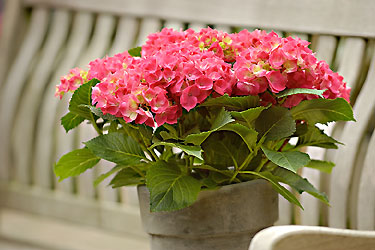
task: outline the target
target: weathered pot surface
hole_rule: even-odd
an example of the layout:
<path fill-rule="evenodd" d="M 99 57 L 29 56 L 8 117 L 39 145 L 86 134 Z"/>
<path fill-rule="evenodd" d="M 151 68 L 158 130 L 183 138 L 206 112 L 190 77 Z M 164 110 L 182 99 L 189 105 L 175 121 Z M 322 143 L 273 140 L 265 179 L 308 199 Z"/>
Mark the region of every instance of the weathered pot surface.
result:
<path fill-rule="evenodd" d="M 143 227 L 147 233 L 151 235 L 151 250 L 247 250 L 250 243 L 251 238 L 259 231 L 274 224 L 278 217 L 278 196 L 269 183 L 261 179 L 257 180 L 224 186 L 216 190 L 209 190 L 200 192 L 198 199 L 192 206 L 177 211 L 169 212 L 150 212 L 149 199 L 149 192 L 145 186 L 139 186 L 138 191 Z"/>

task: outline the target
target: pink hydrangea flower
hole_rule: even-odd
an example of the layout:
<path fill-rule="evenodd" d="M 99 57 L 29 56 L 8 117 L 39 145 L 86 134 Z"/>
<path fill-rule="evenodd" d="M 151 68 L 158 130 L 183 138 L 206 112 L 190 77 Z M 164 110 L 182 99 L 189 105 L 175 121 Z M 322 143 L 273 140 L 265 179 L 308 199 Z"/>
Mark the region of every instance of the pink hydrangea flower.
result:
<path fill-rule="evenodd" d="M 68 75 L 61 77 L 60 82 L 60 84 L 56 86 L 56 89 L 55 96 L 60 98 L 61 99 L 66 92 L 73 92 L 81 85 L 87 81 L 87 71 L 85 71 L 79 68 L 75 68 L 70 70 Z"/>
<path fill-rule="evenodd" d="M 126 52 L 118 54 L 112 57 L 107 57 L 90 62 L 88 73 L 77 68 L 70 71 L 69 75 L 62 77 L 61 84 L 57 86 L 56 95 L 61 98 L 65 92 L 73 91 L 86 81 L 95 78 L 100 81 L 92 90 L 92 104 L 101 109 L 104 114 L 109 113 L 126 121 L 151 126 L 161 126 L 165 123 L 172 124 L 177 123 L 183 109 L 190 111 L 203 102 L 208 98 L 213 98 L 227 94 L 231 96 L 252 95 L 259 95 L 261 105 L 278 104 L 289 108 L 297 106 L 301 101 L 319 97 L 309 94 L 301 94 L 288 96 L 282 103 L 276 98 L 275 94 L 285 90 L 295 88 L 326 89 L 323 95 L 327 98 L 332 98 L 342 97 L 349 101 L 350 90 L 339 74 L 332 72 L 324 61 L 318 61 L 313 53 L 308 47 L 309 43 L 298 38 L 281 38 L 274 32 L 268 32 L 257 30 L 251 32 L 244 30 L 238 33 L 230 34 L 209 28 L 202 29 L 198 33 L 191 29 L 178 31 L 166 28 L 159 32 L 149 35 L 146 43 L 142 47 L 141 58 L 134 58 Z"/>

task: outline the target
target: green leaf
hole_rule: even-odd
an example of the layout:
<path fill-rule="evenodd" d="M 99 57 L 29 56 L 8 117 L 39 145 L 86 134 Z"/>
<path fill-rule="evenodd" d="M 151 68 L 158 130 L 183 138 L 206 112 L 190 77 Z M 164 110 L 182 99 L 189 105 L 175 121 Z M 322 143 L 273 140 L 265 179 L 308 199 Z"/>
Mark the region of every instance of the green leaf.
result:
<path fill-rule="evenodd" d="M 179 140 L 179 138 L 175 135 L 169 132 L 165 131 L 162 131 L 159 133 L 163 140 L 171 140 L 169 139 L 175 140 Z"/>
<path fill-rule="evenodd" d="M 300 168 L 306 165 L 310 162 L 310 158 L 309 155 L 301 152 L 296 151 L 288 152 L 280 152 L 271 150 L 267 148 L 263 146 L 261 147 L 266 156 L 270 161 L 279 166 L 289 170 L 293 172 L 295 172 Z"/>
<path fill-rule="evenodd" d="M 250 96 L 233 97 L 229 97 L 229 95 L 225 94 L 225 95 L 215 98 L 211 98 L 207 99 L 204 103 L 200 104 L 200 106 L 209 107 L 224 107 L 228 110 L 239 111 L 248 110 L 246 109 L 257 107 L 259 103 L 259 98 L 258 96 L 254 96 L 248 95 Z"/>
<path fill-rule="evenodd" d="M 332 170 L 335 165 L 333 162 L 317 160 L 311 160 L 305 167 L 316 169 L 322 172 L 329 173 L 331 173 Z"/>
<path fill-rule="evenodd" d="M 258 133 L 254 130 L 240 124 L 228 124 L 223 127 L 219 129 L 221 130 L 230 131 L 237 133 L 244 141 L 247 145 L 250 151 L 253 151 L 256 145 Z"/>
<path fill-rule="evenodd" d="M 329 205 L 329 202 L 327 197 L 324 193 L 320 192 L 305 178 L 303 178 L 297 174 L 296 174 L 292 172 L 281 168 L 278 168 L 273 171 L 274 175 L 278 177 L 280 181 L 290 186 L 299 192 L 299 193 L 306 192 L 322 201 L 324 203 L 328 205 Z"/>
<path fill-rule="evenodd" d="M 110 122 L 110 125 L 108 129 L 108 133 L 110 133 L 117 132 L 118 130 L 118 123 L 114 120 Z"/>
<path fill-rule="evenodd" d="M 234 121 L 231 117 L 230 113 L 224 110 L 226 109 L 222 108 L 221 108 L 219 112 L 215 115 L 215 118 L 212 123 L 211 128 L 209 131 L 193 134 L 188 135 L 185 139 L 185 143 L 190 143 L 196 145 L 201 145 L 210 135 L 212 133 L 218 130 L 227 124 Z"/>
<path fill-rule="evenodd" d="M 167 142 L 156 142 L 148 149 L 153 149 L 153 148 L 161 145 L 173 147 L 179 148 L 187 154 L 198 158 L 199 159 L 203 160 L 202 155 L 202 150 L 200 146 L 195 146 L 185 145 L 177 143 Z"/>
<path fill-rule="evenodd" d="M 234 172 L 230 170 L 220 170 L 208 165 L 195 165 L 197 166 L 193 166 L 193 168 L 199 171 L 200 170 L 208 170 L 209 175 L 205 178 L 204 177 L 201 181 L 203 185 L 210 189 L 214 189 L 218 187 L 218 185 L 219 185 L 225 182 L 229 182 L 232 178 Z M 238 180 L 237 177 L 236 180 Z"/>
<path fill-rule="evenodd" d="M 100 108 L 94 107 L 96 106 L 86 105 L 80 105 L 88 108 L 89 108 L 92 113 L 101 118 L 105 120 L 107 120 L 112 121 L 117 119 L 117 117 L 113 115 L 109 114 L 103 114 L 103 113 Z"/>
<path fill-rule="evenodd" d="M 201 179 L 202 186 L 208 188 L 206 189 L 212 190 L 219 188 L 218 183 L 217 183 L 212 179 L 212 175 L 210 174 L 208 177 Z"/>
<path fill-rule="evenodd" d="M 81 148 L 83 149 L 78 149 L 66 154 L 60 158 L 60 160 L 55 164 L 54 169 L 56 176 L 60 177 L 59 181 L 60 181 L 69 177 L 76 176 L 82 173 L 88 169 L 94 167 L 100 160 L 100 158 L 93 154 L 90 150 L 86 148 Z"/>
<path fill-rule="evenodd" d="M 66 132 L 67 132 L 72 129 L 76 127 L 80 124 L 86 119 L 80 116 L 81 115 L 74 114 L 70 112 L 65 115 L 65 116 L 61 118 L 61 124 L 64 128 Z"/>
<path fill-rule="evenodd" d="M 129 49 L 128 52 L 132 57 L 141 57 L 141 53 L 142 47 L 134 47 L 136 48 Z"/>
<path fill-rule="evenodd" d="M 239 172 L 242 174 L 251 174 L 266 180 L 270 182 L 271 183 L 273 188 L 286 199 L 290 202 L 302 208 L 303 209 L 302 205 L 300 203 L 293 193 L 292 193 L 284 187 L 279 184 L 280 180 L 280 179 L 269 172 L 262 172 L 244 171 Z"/>
<path fill-rule="evenodd" d="M 201 183 L 196 179 L 182 172 L 180 168 L 177 166 L 170 165 L 163 161 L 157 161 L 148 169 L 146 177 L 146 184 L 150 192 L 150 207 L 152 212 L 165 211 L 172 211 L 181 209 L 189 206 L 195 202 L 201 187 Z"/>
<path fill-rule="evenodd" d="M 291 136 L 296 130 L 296 125 L 293 119 L 289 110 L 285 108 L 281 107 L 272 107 L 268 109 L 263 111 L 255 121 L 255 127 L 261 136 L 265 136 L 267 140 L 277 140 Z"/>
<path fill-rule="evenodd" d="M 142 160 L 146 160 L 144 153 L 137 142 L 129 136 L 119 132 L 109 133 L 110 134 L 101 135 L 85 143 L 86 146 L 96 155 L 102 158 L 115 163 L 123 165 L 130 165 L 138 163 Z"/>
<path fill-rule="evenodd" d="M 116 188 L 124 186 L 140 185 L 145 184 L 145 178 L 144 174 L 143 176 L 137 171 L 133 168 L 131 167 L 127 167 L 118 172 L 115 177 L 111 180 L 110 184 L 112 188 Z"/>
<path fill-rule="evenodd" d="M 242 164 L 250 153 L 247 145 L 241 137 L 235 133 L 231 131 L 218 131 L 213 133 L 206 139 L 202 145 L 203 153 L 203 157 L 206 164 L 218 169 L 224 170 L 228 168 L 233 166 L 237 168 Z"/>
<path fill-rule="evenodd" d="M 229 112 L 228 112 L 223 108 L 221 108 L 219 112 L 216 115 L 215 113 L 215 118 L 212 123 L 210 130 L 216 130 L 220 128 L 229 123 L 234 121 L 231 116 Z"/>
<path fill-rule="evenodd" d="M 280 98 L 292 95 L 299 94 L 312 94 L 317 95 L 322 98 L 324 98 L 322 94 L 327 90 L 308 89 L 306 88 L 294 88 L 292 89 L 287 89 L 275 95 L 279 98 Z"/>
<path fill-rule="evenodd" d="M 221 170 L 213 167 L 209 165 L 203 164 L 201 165 L 195 165 L 191 168 L 196 169 L 201 169 L 208 170 L 212 172 L 217 172 L 227 176 L 232 176 L 233 172 L 228 170 Z"/>
<path fill-rule="evenodd" d="M 342 144 L 333 138 L 327 135 L 321 130 L 315 126 L 311 125 L 312 126 L 307 126 L 307 130 L 303 135 L 299 137 L 297 145 L 297 147 L 312 146 L 320 147 L 325 148 L 331 148 L 336 149 L 338 148 L 336 144 L 337 143 Z"/>
<path fill-rule="evenodd" d="M 208 119 L 209 115 L 207 110 L 203 109 L 197 109 L 196 111 L 192 112 L 188 112 L 183 115 L 179 120 L 177 125 L 178 129 L 178 133 L 177 131 L 169 130 L 169 133 L 173 135 L 173 134 L 180 138 L 186 138 L 187 135 L 200 133 L 203 131 L 207 131 L 211 128 L 213 121 L 209 121 Z M 216 118 L 217 116 L 213 117 Z"/>
<path fill-rule="evenodd" d="M 291 112 L 295 120 L 303 120 L 307 121 L 310 125 L 314 124 L 319 123 L 325 124 L 332 121 L 355 121 L 352 108 L 346 100 L 342 98 L 335 99 L 315 99 L 302 101 L 300 104 L 292 108 Z"/>
<path fill-rule="evenodd" d="M 88 82 L 80 86 L 74 93 L 70 101 L 69 106 L 69 110 L 74 114 L 79 115 L 84 118 L 90 120 L 92 119 L 92 115 L 90 109 L 86 106 L 84 105 L 91 105 L 91 97 L 92 87 L 99 83 L 99 80 L 98 80 L 94 78 Z"/>
<path fill-rule="evenodd" d="M 243 111 L 239 112 L 235 111 L 230 112 L 230 113 L 235 120 L 238 121 L 242 122 L 242 124 L 248 126 L 246 127 L 252 128 L 253 126 L 254 121 L 258 118 L 261 113 L 266 107 L 261 106 L 259 107 L 253 108 Z"/>
<path fill-rule="evenodd" d="M 100 183 L 113 174 L 121 170 L 121 169 L 129 167 L 130 166 L 117 165 L 114 167 L 109 171 L 105 173 L 104 173 L 97 177 L 94 181 L 94 187 L 97 187 Z"/>

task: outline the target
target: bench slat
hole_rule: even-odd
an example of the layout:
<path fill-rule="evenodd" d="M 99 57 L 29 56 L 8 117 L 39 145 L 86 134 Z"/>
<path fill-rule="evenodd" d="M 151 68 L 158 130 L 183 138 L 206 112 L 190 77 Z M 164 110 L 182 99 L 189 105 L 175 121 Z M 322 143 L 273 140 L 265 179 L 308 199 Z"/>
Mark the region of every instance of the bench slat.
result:
<path fill-rule="evenodd" d="M 330 190 L 331 204 L 332 206 L 329 210 L 329 226 L 341 228 L 345 228 L 348 214 L 347 208 L 350 184 L 357 152 L 359 146 L 375 107 L 375 100 L 372 95 L 375 91 L 375 52 L 372 57 L 372 62 L 368 76 L 357 101 L 354 107 L 354 112 L 357 122 L 350 122 L 346 124 L 342 133 L 341 140 L 346 146 L 340 146 L 335 155 L 335 162 L 337 167 L 333 169 L 331 176 Z"/>
<path fill-rule="evenodd" d="M 0 159 L 2 159 L 2 163 L 5 167 L 0 168 L 0 178 L 6 181 L 9 177 L 9 166 L 11 166 L 11 161 L 10 157 L 11 153 L 10 143 L 11 133 L 13 125 L 14 116 L 16 113 L 20 95 L 25 82 L 28 76 L 30 69 L 29 67 L 42 43 L 47 28 L 49 12 L 44 8 L 36 8 L 33 12 L 30 27 L 19 53 L 4 85 L 1 92 L 0 109 L 0 140 L 1 142 Z"/>
<path fill-rule="evenodd" d="M 375 180 L 375 169 L 374 165 L 375 159 L 375 130 L 374 130 L 368 147 L 366 156 L 359 184 L 358 198 L 357 205 L 357 228 L 360 230 L 375 230 Z"/>
<path fill-rule="evenodd" d="M 105 56 L 110 46 L 115 26 L 115 18 L 112 16 L 106 14 L 102 14 L 97 17 L 97 19 L 94 32 L 90 42 L 87 48 L 81 56 L 78 65 L 84 69 L 88 62 L 97 58 L 100 58 Z M 77 187 L 79 195 L 84 197 L 88 197 L 95 198 L 95 191 L 93 186 L 93 182 L 96 176 L 94 169 L 88 170 L 77 178 Z M 97 136 L 98 134 L 94 129 L 91 124 L 83 123 L 78 127 L 78 143 L 73 147 L 78 148 L 82 148 L 84 145 L 80 143 L 87 141 Z M 98 169 L 101 168 L 100 163 L 97 167 Z"/>
<path fill-rule="evenodd" d="M 50 29 L 50 33 L 45 44 L 42 49 L 40 58 L 32 75 L 30 81 L 27 81 L 25 85 L 20 108 L 16 115 L 16 119 L 14 125 L 14 130 L 19 132 L 14 134 L 13 147 L 13 152 L 18 152 L 14 159 L 15 178 L 18 182 L 26 184 L 30 183 L 31 179 L 31 173 L 30 162 L 32 162 L 33 151 L 34 147 L 33 142 L 34 133 L 35 126 L 38 122 L 39 105 L 45 88 L 49 85 L 49 78 L 54 69 L 55 61 L 58 54 L 68 34 L 70 14 L 65 10 L 58 10 L 53 13 L 52 22 Z M 40 123 L 44 121 L 39 121 Z"/>
<path fill-rule="evenodd" d="M 93 22 L 92 23 L 93 16 L 88 13 L 80 13 L 75 15 L 70 36 L 66 44 L 65 55 L 59 65 L 51 79 L 43 100 L 43 104 L 40 111 L 40 120 L 44 121 L 38 125 L 36 132 L 35 147 L 35 156 L 33 160 L 34 172 L 33 181 L 36 185 L 41 187 L 50 188 L 53 182 L 51 179 L 53 175 L 52 168 L 53 163 L 58 158 L 54 155 L 56 146 L 57 145 L 55 131 L 58 129 L 63 129 L 60 124 L 59 120 L 66 112 L 69 99 L 69 95 L 65 96 L 61 101 L 54 97 L 55 90 L 54 86 L 58 84 L 61 76 L 67 74 L 70 68 L 74 67 L 80 55 L 80 53 L 87 44 Z M 68 134 L 62 131 L 63 138 L 71 136 L 76 132 L 71 130 Z"/>
<path fill-rule="evenodd" d="M 204 1 L 198 0 L 183 1 L 167 0 L 152 1 L 144 0 L 108 0 L 106 1 L 98 0 L 24 0 L 25 5 L 29 6 L 36 5 L 44 5 L 81 10 L 89 10 L 95 12 L 106 12 L 119 15 L 126 14 L 145 17 L 151 17 L 180 20 L 186 22 L 194 21 L 198 22 L 218 24 L 225 24 L 235 26 L 245 26 L 266 28 L 318 34 L 329 34 L 351 36 L 375 37 L 375 33 L 373 9 L 375 8 L 375 2 L 371 0 L 357 0 L 354 5 L 352 1 L 334 0 L 317 0 L 313 1 L 307 0 L 283 0 L 282 4 L 277 0 L 269 0 L 265 2 L 264 0 L 241 1 L 209 0 Z M 233 8 L 233 5 L 238 5 L 240 8 Z"/>

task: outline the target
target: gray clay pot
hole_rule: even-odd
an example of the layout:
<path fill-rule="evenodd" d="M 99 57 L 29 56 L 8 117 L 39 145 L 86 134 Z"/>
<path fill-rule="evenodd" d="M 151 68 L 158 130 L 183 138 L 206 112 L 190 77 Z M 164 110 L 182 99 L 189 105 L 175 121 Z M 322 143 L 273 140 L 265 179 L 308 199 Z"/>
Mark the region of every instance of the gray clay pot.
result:
<path fill-rule="evenodd" d="M 145 230 L 151 237 L 151 250 L 247 250 L 253 236 L 260 230 L 273 225 L 278 218 L 278 196 L 269 183 L 261 179 L 247 182 L 225 186 L 215 190 L 202 191 L 199 195 L 197 201 L 191 206 L 178 211 L 168 212 L 150 212 L 149 201 L 149 192 L 145 186 L 139 186 L 138 191 L 141 213 L 142 222 Z"/>

